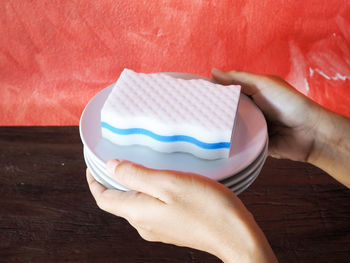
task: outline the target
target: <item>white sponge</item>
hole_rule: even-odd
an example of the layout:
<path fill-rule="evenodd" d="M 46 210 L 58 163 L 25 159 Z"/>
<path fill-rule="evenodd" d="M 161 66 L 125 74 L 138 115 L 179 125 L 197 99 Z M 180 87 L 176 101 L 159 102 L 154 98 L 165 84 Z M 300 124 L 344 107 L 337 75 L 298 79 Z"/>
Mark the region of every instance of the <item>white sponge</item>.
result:
<path fill-rule="evenodd" d="M 136 144 L 150 147 L 155 150 L 163 152 L 186 152 L 205 159 L 229 158 L 231 137 L 233 131 L 240 93 L 240 86 L 224 86 L 200 79 L 186 80 L 172 77 L 164 73 L 144 74 L 125 69 L 113 88 L 102 109 L 101 118 L 102 136 L 114 143 L 120 145 L 132 145 Z"/>

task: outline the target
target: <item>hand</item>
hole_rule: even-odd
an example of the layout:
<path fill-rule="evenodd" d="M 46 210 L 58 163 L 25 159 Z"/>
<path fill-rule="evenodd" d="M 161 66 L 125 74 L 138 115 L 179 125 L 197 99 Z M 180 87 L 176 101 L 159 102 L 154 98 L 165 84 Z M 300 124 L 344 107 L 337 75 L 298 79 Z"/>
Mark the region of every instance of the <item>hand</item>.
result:
<path fill-rule="evenodd" d="M 109 161 L 109 173 L 115 180 L 135 191 L 124 192 L 105 188 L 95 180 L 87 170 L 87 178 L 90 189 L 99 207 L 104 210 L 115 215 L 123 217 L 128 220 L 131 225 L 135 227 L 141 236 L 147 241 L 158 241 L 176 245 L 190 247 L 208 252 L 217 256 L 226 262 L 276 262 L 276 259 L 264 235 L 249 212 L 238 198 L 228 189 L 222 185 L 207 178 L 192 174 L 178 173 L 167 171 L 152 170 L 129 162 Z"/>
<path fill-rule="evenodd" d="M 282 158 L 286 158 L 299 161 L 307 161 L 311 153 L 313 147 L 316 130 L 313 128 L 318 126 L 319 118 L 318 107 L 310 100 L 303 95 L 299 93 L 285 81 L 277 77 L 257 75 L 251 73 L 235 71 L 231 71 L 226 73 L 213 68 L 212 73 L 214 80 L 222 84 L 238 84 L 242 86 L 242 92 L 251 97 L 264 114 L 268 122 L 269 142 L 269 152 L 273 157 Z"/>
<path fill-rule="evenodd" d="M 269 142 L 269 152 L 271 156 L 279 158 L 285 158 L 293 160 L 309 162 L 329 173 L 334 178 L 350 188 L 350 121 L 349 119 L 326 110 L 297 91 L 290 85 L 282 79 L 275 76 L 266 76 L 237 71 L 223 72 L 213 68 L 212 73 L 214 80 L 222 84 L 238 84 L 242 86 L 242 92 L 251 97 L 264 114 L 268 122 Z"/>

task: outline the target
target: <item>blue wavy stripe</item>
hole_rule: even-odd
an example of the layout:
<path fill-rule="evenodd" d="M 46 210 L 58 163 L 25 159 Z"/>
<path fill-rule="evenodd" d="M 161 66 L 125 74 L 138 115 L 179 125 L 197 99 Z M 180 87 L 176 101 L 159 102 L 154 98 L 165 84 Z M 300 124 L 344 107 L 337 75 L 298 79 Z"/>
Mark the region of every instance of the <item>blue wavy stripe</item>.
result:
<path fill-rule="evenodd" d="M 230 147 L 230 142 L 228 142 L 206 143 L 198 140 L 193 137 L 184 135 L 179 135 L 165 136 L 156 134 L 146 129 L 140 128 L 131 128 L 123 129 L 114 127 L 105 122 L 101 122 L 101 127 L 107 129 L 112 132 L 119 135 L 127 135 L 136 134 L 145 135 L 150 137 L 158 141 L 163 142 L 176 142 L 181 141 L 190 143 L 195 145 L 201 148 L 211 150 L 225 148 L 229 149 Z"/>

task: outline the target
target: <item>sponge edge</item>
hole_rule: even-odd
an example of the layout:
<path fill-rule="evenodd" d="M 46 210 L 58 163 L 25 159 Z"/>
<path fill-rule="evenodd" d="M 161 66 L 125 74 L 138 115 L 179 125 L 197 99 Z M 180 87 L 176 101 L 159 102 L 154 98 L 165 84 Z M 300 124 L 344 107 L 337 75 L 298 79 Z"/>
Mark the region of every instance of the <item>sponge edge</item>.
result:
<path fill-rule="evenodd" d="M 101 121 L 102 137 L 118 145 L 140 145 L 147 146 L 157 151 L 169 153 L 174 152 L 183 152 L 190 153 L 200 158 L 209 159 L 228 158 L 231 146 L 231 138 L 234 128 L 241 87 L 236 85 L 224 86 L 200 79 L 187 80 L 174 78 L 164 73 L 154 73 L 150 74 L 138 73 L 131 70 L 125 69 L 114 86 L 101 111 Z"/>

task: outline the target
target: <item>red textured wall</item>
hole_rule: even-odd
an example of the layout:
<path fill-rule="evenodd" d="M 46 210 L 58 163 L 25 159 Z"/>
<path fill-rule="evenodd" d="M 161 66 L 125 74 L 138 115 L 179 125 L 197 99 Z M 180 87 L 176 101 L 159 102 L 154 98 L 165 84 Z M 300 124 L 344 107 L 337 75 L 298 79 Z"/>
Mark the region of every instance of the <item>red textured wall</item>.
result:
<path fill-rule="evenodd" d="M 117 79 L 120 72 L 125 67 L 144 72 L 170 71 L 196 73 L 209 76 L 210 68 L 237 69 L 280 75 L 285 78 L 299 90 L 331 110 L 350 116 L 350 1 L 332 0 L 305 1 L 277 0 L 265 1 L 247 0 L 243 1 L 223 0 L 218 1 L 192 0 L 161 0 L 67 1 L 53 0 L 43 1 L 1 0 L 0 8 L 0 125 L 77 125 L 84 106 L 94 94 Z"/>

